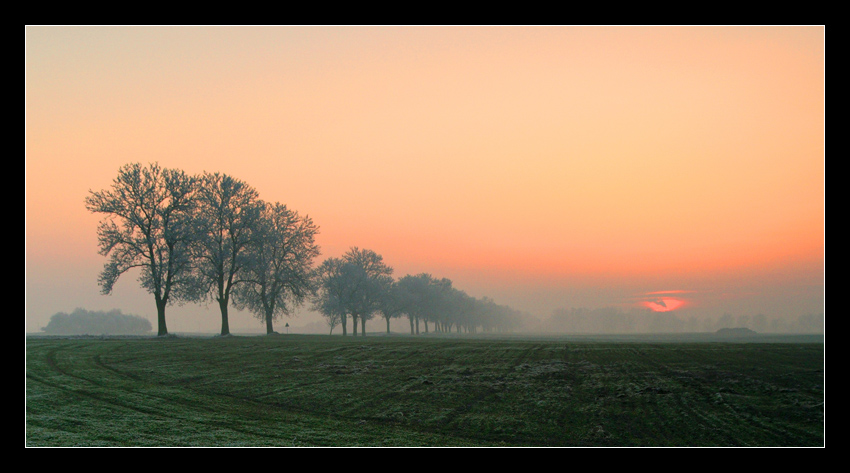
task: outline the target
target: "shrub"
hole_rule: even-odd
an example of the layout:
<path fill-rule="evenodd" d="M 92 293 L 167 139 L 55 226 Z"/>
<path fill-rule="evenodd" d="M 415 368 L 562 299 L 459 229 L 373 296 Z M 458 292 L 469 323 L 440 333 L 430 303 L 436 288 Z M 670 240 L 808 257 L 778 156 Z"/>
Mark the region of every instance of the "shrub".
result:
<path fill-rule="evenodd" d="M 104 335 L 136 335 L 149 333 L 152 329 L 151 323 L 146 319 L 136 315 L 122 314 L 120 310 L 114 309 L 108 312 L 91 312 L 77 307 L 71 314 L 61 312 L 54 314 L 47 325 L 41 329 L 48 334 L 61 335 Z"/>

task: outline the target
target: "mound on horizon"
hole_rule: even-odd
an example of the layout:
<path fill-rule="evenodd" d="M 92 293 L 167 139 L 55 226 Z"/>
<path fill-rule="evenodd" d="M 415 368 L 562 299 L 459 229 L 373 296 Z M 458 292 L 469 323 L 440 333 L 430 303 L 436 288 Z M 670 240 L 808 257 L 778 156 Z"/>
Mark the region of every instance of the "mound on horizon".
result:
<path fill-rule="evenodd" d="M 136 315 L 124 314 L 118 309 L 114 309 L 108 312 L 96 311 L 88 311 L 78 307 L 71 314 L 60 312 L 53 315 L 46 327 L 40 329 L 47 334 L 54 335 L 143 335 L 152 332 L 152 325 L 146 318 Z"/>

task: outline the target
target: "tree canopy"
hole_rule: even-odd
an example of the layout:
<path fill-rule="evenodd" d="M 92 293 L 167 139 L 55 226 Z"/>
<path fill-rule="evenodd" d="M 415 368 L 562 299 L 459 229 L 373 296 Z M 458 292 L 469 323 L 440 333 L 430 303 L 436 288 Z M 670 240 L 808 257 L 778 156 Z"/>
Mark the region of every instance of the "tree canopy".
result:
<path fill-rule="evenodd" d="M 98 280 L 103 294 L 110 294 L 121 275 L 133 268 L 141 268 L 140 284 L 155 297 L 159 335 L 167 334 L 165 308 L 169 303 L 182 300 L 197 300 L 198 286 L 192 258 L 191 245 L 195 238 L 194 215 L 196 204 L 197 178 L 187 175 L 181 170 L 161 168 L 158 164 L 128 164 L 121 168 L 110 189 L 90 193 L 86 200 L 86 207 L 90 212 L 106 214 L 98 228 L 99 253 L 109 258 Z"/>
<path fill-rule="evenodd" d="M 313 308 L 329 319 L 339 318 L 343 329 L 343 334 L 347 336 L 347 323 L 349 316 L 353 321 L 353 335 L 357 335 L 357 323 L 361 324 L 361 334 L 365 336 L 365 323 L 381 309 L 381 304 L 386 294 L 386 288 L 392 284 L 392 268 L 384 263 L 382 256 L 371 250 L 353 247 L 340 258 L 329 258 L 318 267 L 314 275 L 317 292 L 313 301 Z"/>
<path fill-rule="evenodd" d="M 229 335 L 228 306 L 233 288 L 242 281 L 240 272 L 245 263 L 250 244 L 256 235 L 256 228 L 263 211 L 263 205 L 256 190 L 244 182 L 225 174 L 213 173 L 204 173 L 199 180 L 196 219 L 198 231 L 196 245 L 197 272 L 203 293 L 218 303 L 221 314 L 221 335 Z"/>
<path fill-rule="evenodd" d="M 241 267 L 243 283 L 234 290 L 235 302 L 237 307 L 251 312 L 266 324 L 268 334 L 274 333 L 273 320 L 283 315 L 291 315 L 294 309 L 302 304 L 314 293 L 312 275 L 313 260 L 321 253 L 315 241 L 319 229 L 308 216 L 301 217 L 297 212 L 280 203 L 271 204 L 265 203 L 256 226 L 254 236 L 248 245 L 244 263 Z"/>

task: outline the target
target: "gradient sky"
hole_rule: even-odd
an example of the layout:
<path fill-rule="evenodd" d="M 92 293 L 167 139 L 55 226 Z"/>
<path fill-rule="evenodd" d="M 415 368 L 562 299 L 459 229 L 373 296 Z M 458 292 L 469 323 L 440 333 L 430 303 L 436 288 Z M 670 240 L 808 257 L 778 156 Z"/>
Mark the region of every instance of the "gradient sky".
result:
<path fill-rule="evenodd" d="M 100 296 L 96 278 L 106 259 L 97 253 L 97 216 L 87 212 L 83 202 L 89 191 L 107 189 L 123 164 L 155 162 L 191 173 L 223 172 L 248 182 L 268 201 L 278 201 L 312 217 L 321 228 L 322 258 L 340 255 L 353 245 L 381 253 L 399 276 L 421 272 L 452 279 L 456 287 L 543 317 L 558 307 L 651 307 L 666 297 L 683 303 L 669 313 L 719 315 L 725 312 L 789 317 L 824 312 L 825 172 L 824 128 L 825 27 L 100 27 L 26 27 L 25 80 L 26 199 L 25 208 L 26 331 L 36 332 L 58 311 L 118 309 L 156 319 L 153 297 L 141 291 L 134 273 L 123 275 L 112 296 Z M 167 310 L 169 331 L 219 329 L 218 308 L 191 305 Z M 233 311 L 231 326 L 262 328 L 251 316 Z M 302 311 L 293 326 L 319 319 Z"/>

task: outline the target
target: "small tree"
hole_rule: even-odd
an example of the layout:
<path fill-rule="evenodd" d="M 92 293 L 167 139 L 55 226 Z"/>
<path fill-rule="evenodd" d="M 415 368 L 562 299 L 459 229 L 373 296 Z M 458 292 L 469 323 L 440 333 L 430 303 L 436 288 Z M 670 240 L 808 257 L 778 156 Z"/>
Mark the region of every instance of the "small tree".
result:
<path fill-rule="evenodd" d="M 318 234 L 318 228 L 308 216 L 300 217 L 298 213 L 279 203 L 263 205 L 262 215 L 255 228 L 255 236 L 248 247 L 245 260 L 239 275 L 244 282 L 234 289 L 234 299 L 237 308 L 249 310 L 265 323 L 268 335 L 274 333 L 273 320 L 283 315 L 291 315 L 293 310 L 304 302 L 306 298 L 314 293 L 312 275 L 313 260 L 321 253 L 314 237 Z"/>
<path fill-rule="evenodd" d="M 340 324 L 340 317 L 335 314 L 325 315 L 325 321 L 329 328 L 329 335 L 332 335 L 333 330 L 336 326 Z"/>
<path fill-rule="evenodd" d="M 343 270 L 344 263 L 342 259 L 333 257 L 325 260 L 314 272 L 314 286 L 316 290 L 313 299 L 312 309 L 319 312 L 323 315 L 331 329 L 331 334 L 334 327 L 339 323 L 342 328 L 343 336 L 347 336 L 347 328 L 348 316 L 344 304 L 348 287 L 344 277 Z"/>
<path fill-rule="evenodd" d="M 157 311 L 158 335 L 167 335 L 165 307 L 175 301 L 198 300 L 197 281 L 194 277 L 190 248 L 195 236 L 193 227 L 194 197 L 197 188 L 196 179 L 179 170 L 165 169 L 154 163 L 144 167 L 139 164 L 128 164 L 121 168 L 110 189 L 90 193 L 85 202 L 89 211 L 107 215 L 98 226 L 99 253 L 109 258 L 98 280 L 102 294 L 110 294 L 119 277 L 130 269 L 141 268 L 140 284 L 143 288 L 154 295 Z"/>

